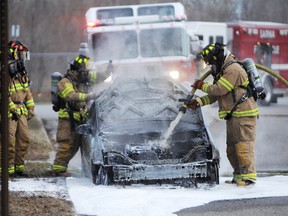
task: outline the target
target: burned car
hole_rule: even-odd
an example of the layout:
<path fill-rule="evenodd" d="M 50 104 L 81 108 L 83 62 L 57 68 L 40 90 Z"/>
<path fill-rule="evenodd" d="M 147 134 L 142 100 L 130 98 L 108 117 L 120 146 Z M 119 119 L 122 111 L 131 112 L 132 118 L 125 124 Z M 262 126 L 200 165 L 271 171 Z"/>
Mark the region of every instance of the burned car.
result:
<path fill-rule="evenodd" d="M 205 126 L 201 110 L 188 110 L 182 117 L 164 146 L 160 144 L 171 123 L 178 115 L 181 104 L 178 99 L 187 97 L 189 90 L 179 83 L 166 77 L 144 77 L 120 78 L 115 79 L 111 85 L 102 91 L 90 107 L 90 111 L 88 123 L 77 128 L 78 133 L 84 133 L 82 147 L 82 170 L 85 175 L 91 177 L 95 184 L 120 184 L 143 183 L 207 182 L 213 184 L 219 184 L 219 153 L 211 141 L 209 132 Z"/>

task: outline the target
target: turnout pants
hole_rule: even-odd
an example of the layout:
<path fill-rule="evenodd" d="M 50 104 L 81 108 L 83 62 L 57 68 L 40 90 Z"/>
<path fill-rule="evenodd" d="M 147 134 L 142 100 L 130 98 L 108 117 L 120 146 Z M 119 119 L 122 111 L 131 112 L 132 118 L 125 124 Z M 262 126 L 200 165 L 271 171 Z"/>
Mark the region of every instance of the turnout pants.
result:
<path fill-rule="evenodd" d="M 74 156 L 77 152 L 81 144 L 80 139 L 81 135 L 75 133 L 75 129 L 73 125 L 71 125 L 71 123 L 69 119 L 59 119 L 57 133 L 56 138 L 59 145 L 59 148 L 56 154 L 55 160 L 54 161 L 54 165 L 59 165 L 67 167 L 69 162 Z"/>
<path fill-rule="evenodd" d="M 10 167 L 14 167 L 14 165 L 24 165 L 24 158 L 27 152 L 27 151 L 29 144 L 29 129 L 27 119 L 27 117 L 21 114 L 18 120 L 13 120 L 9 117 L 9 133 L 8 140 L 9 138 L 8 147 L 8 166 Z M 1 157 L 1 150 L 0 152 L 0 159 Z"/>
<path fill-rule="evenodd" d="M 256 139 L 256 117 L 244 117 L 236 118 L 238 117 L 233 117 L 226 122 L 227 134 L 227 151 L 226 149 L 228 159 L 230 163 L 234 170 L 234 180 L 256 180 L 256 170 L 254 156 L 254 147 Z"/>

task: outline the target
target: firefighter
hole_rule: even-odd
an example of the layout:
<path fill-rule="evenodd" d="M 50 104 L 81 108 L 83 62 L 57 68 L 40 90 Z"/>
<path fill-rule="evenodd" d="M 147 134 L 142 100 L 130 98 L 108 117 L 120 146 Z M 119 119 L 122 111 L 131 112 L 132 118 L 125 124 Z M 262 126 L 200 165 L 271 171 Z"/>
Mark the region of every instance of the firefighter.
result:
<path fill-rule="evenodd" d="M 29 131 L 28 122 L 34 115 L 34 102 L 32 94 L 30 88 L 30 81 L 27 72 L 25 68 L 25 60 L 30 60 L 30 57 L 28 47 L 19 41 L 10 41 L 8 44 L 9 49 L 8 52 L 8 70 L 9 74 L 8 105 L 9 131 L 8 156 L 8 171 L 9 175 L 24 175 L 24 157 L 26 154 L 29 143 Z"/>
<path fill-rule="evenodd" d="M 80 146 L 81 141 L 80 139 L 80 135 L 75 132 L 76 127 L 85 122 L 88 110 L 87 106 L 87 102 L 92 99 L 93 99 L 97 96 L 89 91 L 91 91 L 91 83 L 96 83 L 96 71 L 89 71 L 90 66 L 91 62 L 89 58 L 83 55 L 79 55 L 71 64 L 70 62 L 70 68 L 64 76 L 58 83 L 58 93 L 62 101 L 62 105 L 58 113 L 58 125 L 56 138 L 59 146 L 54 162 L 52 166 L 52 171 L 56 174 L 62 175 L 66 173 L 68 164 L 69 162 L 77 152 Z"/>
<path fill-rule="evenodd" d="M 196 80 L 193 85 L 196 89 L 200 89 L 208 95 L 192 99 L 189 105 L 194 110 L 200 106 L 204 106 L 218 101 L 219 107 L 219 118 L 226 120 L 227 147 L 226 151 L 228 159 L 234 171 L 233 174 L 233 179 L 230 181 L 226 181 L 226 183 L 233 183 L 239 186 L 244 186 L 254 184 L 256 180 L 256 172 L 254 156 L 254 148 L 256 137 L 256 119 L 259 115 L 259 111 L 255 100 L 248 92 L 248 77 L 246 71 L 235 61 L 235 57 L 227 50 L 223 44 L 218 43 L 214 44 L 210 44 L 201 51 L 202 58 L 206 64 L 210 65 L 214 80 L 213 84 L 209 84 L 200 80 Z"/>

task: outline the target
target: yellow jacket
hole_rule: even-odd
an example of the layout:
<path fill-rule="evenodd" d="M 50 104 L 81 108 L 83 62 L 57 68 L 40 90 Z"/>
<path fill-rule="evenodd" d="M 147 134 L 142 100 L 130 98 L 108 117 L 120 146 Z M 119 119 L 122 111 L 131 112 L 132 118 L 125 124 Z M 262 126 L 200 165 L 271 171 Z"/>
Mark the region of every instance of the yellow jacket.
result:
<path fill-rule="evenodd" d="M 214 103 L 217 100 L 219 104 L 219 118 L 223 119 L 232 110 L 236 103 L 242 96 L 246 94 L 247 90 L 239 86 L 247 87 L 248 83 L 249 83 L 247 73 L 239 64 L 235 63 L 228 66 L 223 72 L 214 84 L 204 83 L 201 89 L 205 93 L 209 94 L 197 99 L 201 106 Z M 253 116 L 259 116 L 259 110 L 255 101 L 253 97 L 249 97 L 248 99 L 238 105 L 232 116 L 236 117 Z M 232 55 L 229 55 L 224 62 L 222 68 L 231 61 L 232 61 L 236 58 Z"/>
<path fill-rule="evenodd" d="M 90 85 L 87 83 L 79 83 L 76 78 L 70 70 L 68 70 L 67 75 L 59 81 L 58 86 L 58 93 L 61 98 L 65 101 L 65 108 L 61 108 L 58 113 L 58 117 L 64 119 L 69 119 L 72 117 L 69 115 L 73 115 L 73 119 L 77 121 L 78 122 L 82 122 L 86 117 L 88 111 L 87 107 L 87 103 L 90 99 L 90 97 L 88 93 L 90 89 Z M 91 79 L 91 75 L 95 77 L 95 81 L 97 76 L 92 73 L 90 76 L 90 81 Z"/>
<path fill-rule="evenodd" d="M 9 83 L 9 90 L 8 88 L 9 94 L 8 101 L 9 105 L 8 110 L 8 117 L 11 118 L 12 116 L 12 112 L 17 112 L 19 116 L 20 115 L 25 115 L 27 118 L 29 112 L 34 115 L 34 106 L 35 106 L 32 94 L 30 88 L 29 89 L 28 77 L 24 76 L 24 77 L 18 79 L 24 80 L 26 82 L 21 82 L 17 79 L 14 79 L 10 78 Z"/>

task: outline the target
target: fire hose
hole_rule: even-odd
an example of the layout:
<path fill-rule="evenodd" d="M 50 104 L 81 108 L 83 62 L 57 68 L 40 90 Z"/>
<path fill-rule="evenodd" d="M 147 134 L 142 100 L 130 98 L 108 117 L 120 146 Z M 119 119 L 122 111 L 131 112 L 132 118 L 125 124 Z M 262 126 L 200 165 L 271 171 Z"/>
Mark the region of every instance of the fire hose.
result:
<path fill-rule="evenodd" d="M 279 80 L 288 88 L 288 81 L 276 72 L 260 64 L 255 64 L 256 68 L 257 68 L 264 71 L 268 73 Z"/>
<path fill-rule="evenodd" d="M 186 112 L 187 108 L 189 108 L 189 104 L 193 97 L 197 89 L 193 86 L 193 87 L 186 99 L 179 99 L 180 102 L 184 102 L 184 104 L 180 107 L 179 112 L 175 120 L 174 120 L 170 123 L 170 127 L 168 129 L 165 135 L 163 140 L 160 142 L 160 146 L 166 148 L 170 146 L 167 146 L 167 141 L 171 135 L 174 129 L 180 121 L 185 112 Z M 260 69 L 268 73 L 279 80 L 286 85 L 287 88 L 288 86 L 288 81 L 281 76 L 277 73 L 268 68 L 263 66 L 264 65 L 255 64 L 256 68 Z M 201 76 L 200 80 L 203 81 L 210 75 L 212 71 L 210 70 L 209 70 L 202 76 Z"/>
<path fill-rule="evenodd" d="M 279 74 L 276 72 L 260 64 L 255 64 L 256 68 L 257 68 L 264 71 L 264 72 L 268 73 L 272 76 L 278 79 L 279 80 L 288 88 L 288 81 Z M 179 110 L 181 112 L 185 113 L 189 103 L 194 96 L 195 93 L 197 89 L 194 87 L 193 87 L 190 93 L 187 97 L 186 99 L 179 99 L 180 102 L 185 102 Z M 211 74 L 211 70 L 209 70 L 202 76 L 201 76 L 200 80 L 203 81 Z M 239 61 L 237 61 L 240 63 L 243 63 Z"/>

